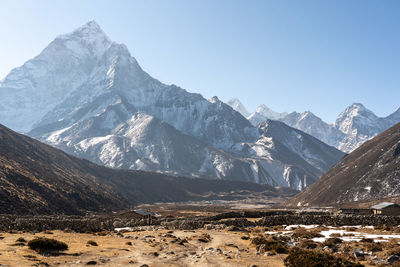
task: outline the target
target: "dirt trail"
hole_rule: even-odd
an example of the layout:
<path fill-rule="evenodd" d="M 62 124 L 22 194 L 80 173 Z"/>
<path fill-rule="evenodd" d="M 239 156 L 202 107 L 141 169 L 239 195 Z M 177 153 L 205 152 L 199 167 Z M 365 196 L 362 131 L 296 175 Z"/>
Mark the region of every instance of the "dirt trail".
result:
<path fill-rule="evenodd" d="M 250 241 L 241 239 L 242 235 L 247 237 L 247 233 L 222 230 L 201 230 L 192 231 L 170 231 L 166 230 L 152 231 L 126 232 L 121 236 L 114 233 L 104 236 L 89 234 L 67 233 L 60 231 L 55 231 L 51 234 L 38 233 L 34 235 L 30 233 L 0 233 L 3 238 L 0 242 L 0 264 L 7 266 L 42 266 L 46 263 L 50 266 L 87 266 L 88 262 L 95 261 L 98 266 L 140 266 L 144 264 L 151 266 L 222 266 L 226 267 L 247 266 L 253 265 L 279 267 L 283 266 L 283 259 L 285 255 L 266 256 L 257 254 L 255 248 L 250 245 Z M 28 241 L 39 236 L 43 236 L 66 242 L 70 247 L 64 254 L 48 257 L 41 255 L 25 246 L 15 246 L 16 240 L 21 237 Z M 86 245 L 89 240 L 95 241 L 99 246 Z"/>

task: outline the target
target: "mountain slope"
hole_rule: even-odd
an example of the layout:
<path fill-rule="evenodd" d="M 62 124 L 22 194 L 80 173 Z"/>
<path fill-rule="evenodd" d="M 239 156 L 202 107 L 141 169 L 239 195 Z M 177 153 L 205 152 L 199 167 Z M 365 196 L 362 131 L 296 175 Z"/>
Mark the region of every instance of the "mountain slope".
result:
<path fill-rule="evenodd" d="M 25 136 L 16 133 L 1 125 L 0 127 L 0 213 L 25 214 L 79 214 L 86 211 L 98 212 L 124 209 L 138 203 L 151 202 L 199 200 L 206 194 L 246 190 L 250 192 L 264 192 L 272 196 L 292 194 L 292 190 L 278 190 L 269 186 L 251 183 L 182 178 L 169 176 L 161 174 L 136 171 L 128 171 L 111 169 L 99 166 L 88 161 L 70 156 L 63 152 Z M 214 199 L 219 199 L 216 195 Z"/>
<path fill-rule="evenodd" d="M 294 112 L 290 113 L 280 113 L 273 111 L 264 105 L 262 105 L 254 112 L 246 118 L 255 126 L 269 119 L 282 121 L 288 125 L 311 135 L 319 139 L 329 145 L 333 146 L 342 151 L 347 153 L 352 151 L 368 140 L 399 122 L 400 122 L 400 108 L 389 116 L 383 118 L 379 117 L 359 103 L 354 103 L 341 112 L 337 118 L 334 124 L 329 124 L 309 111 L 301 113 Z"/>
<path fill-rule="evenodd" d="M 165 173 L 209 178 L 214 176 L 221 178 L 232 180 L 253 181 L 253 174 L 250 164 L 244 159 L 230 154 L 214 147 L 194 137 L 183 134 L 168 124 L 152 116 L 142 113 L 136 113 L 126 121 L 122 120 L 112 128 L 104 128 L 104 121 L 109 122 L 108 116 L 118 117 L 114 113 L 106 111 L 96 116 L 76 123 L 64 130 L 52 132 L 44 138 L 47 142 L 70 153 L 90 160 L 96 163 L 115 168 L 154 171 L 161 171 Z M 115 110 L 119 110 L 118 105 L 111 107 Z"/>
<path fill-rule="evenodd" d="M 235 110 L 237 111 L 245 117 L 248 117 L 250 114 L 246 108 L 244 106 L 237 98 L 234 98 L 230 100 L 226 103 L 230 106 Z"/>
<path fill-rule="evenodd" d="M 129 169 L 136 169 L 170 173 L 175 175 L 204 176 L 216 179 L 223 179 L 251 181 L 273 185 L 303 187 L 304 169 L 313 182 L 328 168 L 321 170 L 319 165 L 293 150 L 289 143 L 279 144 L 286 153 L 271 158 L 263 155 L 243 153 L 235 148 L 245 144 L 250 147 L 254 146 L 268 154 L 273 149 L 268 142 L 261 140 L 262 132 L 239 113 L 215 97 L 209 100 L 205 99 L 199 94 L 190 93 L 174 85 L 166 85 L 153 78 L 142 69 L 124 45 L 111 42 L 95 22 L 90 22 L 71 33 L 57 37 L 42 53 L 23 66 L 12 71 L 0 86 L 0 91 L 6 98 L 0 98 L 0 121 L 20 131 L 29 130 L 29 135 L 70 153 L 110 167 Z M 292 161 L 294 155 L 303 159 Z M 335 153 L 337 162 L 342 157 Z M 38 96 L 30 100 L 30 94 Z M 32 67 L 27 71 L 27 65 Z M 326 151 L 331 151 L 328 145 Z"/>
<path fill-rule="evenodd" d="M 344 156 L 344 153 L 339 151 L 333 147 L 328 146 L 324 143 L 313 137 L 301 131 L 288 126 L 281 122 L 268 120 L 260 125 L 261 134 L 256 143 L 250 143 L 238 144 L 235 148 L 235 152 L 239 153 L 248 157 L 258 158 L 262 159 L 255 163 L 253 168 L 257 171 L 258 177 L 264 177 L 271 180 L 268 184 L 278 182 L 280 186 L 287 184 L 296 189 L 301 190 L 312 184 L 328 169 Z M 275 181 L 270 179 L 276 176 Z"/>
<path fill-rule="evenodd" d="M 287 205 L 298 206 L 306 206 L 327 205 L 341 203 L 378 199 L 400 195 L 400 123 L 399 123 L 372 139 L 368 141 L 350 154 L 346 156 L 337 164 L 332 168 L 318 181 L 306 190 L 289 201 Z"/>
<path fill-rule="evenodd" d="M 230 147 L 237 142 L 256 138 L 257 131 L 245 118 L 225 104 L 214 98 L 209 101 L 198 94 L 190 93 L 174 85 L 166 85 L 153 78 L 141 69 L 138 63 L 130 54 L 126 46 L 109 41 L 109 39 L 96 23 L 92 21 L 75 30 L 71 33 L 59 36 L 44 49 L 39 55 L 22 66 L 13 70 L 5 79 L 0 86 L 1 99 L 0 122 L 17 131 L 27 132 L 34 129 L 46 127 L 50 131 L 67 127 L 78 121 L 95 116 L 110 105 L 121 102 L 127 112 L 131 114 L 138 111 L 154 116 L 168 123 L 183 133 L 191 135 L 220 148 Z"/>
<path fill-rule="evenodd" d="M 338 117 L 335 122 L 335 128 L 344 133 L 345 137 L 339 141 L 338 148 L 344 151 L 351 151 L 358 147 L 366 141 L 370 139 L 388 128 L 393 125 L 393 122 L 377 116 L 371 111 L 366 108 L 360 103 L 355 103 L 345 109 Z"/>
<path fill-rule="evenodd" d="M 293 112 L 289 114 L 280 120 L 290 126 L 305 132 L 334 147 L 338 147 L 339 141 L 344 138 L 344 134 L 333 126 L 326 123 L 309 111 L 301 113 Z"/>
<path fill-rule="evenodd" d="M 250 114 L 247 118 L 252 124 L 252 125 L 256 126 L 263 122 L 264 122 L 268 119 L 273 120 L 279 120 L 285 117 L 287 114 L 286 112 L 282 113 L 276 112 L 264 105 L 260 105 L 256 110 L 256 111 Z"/>

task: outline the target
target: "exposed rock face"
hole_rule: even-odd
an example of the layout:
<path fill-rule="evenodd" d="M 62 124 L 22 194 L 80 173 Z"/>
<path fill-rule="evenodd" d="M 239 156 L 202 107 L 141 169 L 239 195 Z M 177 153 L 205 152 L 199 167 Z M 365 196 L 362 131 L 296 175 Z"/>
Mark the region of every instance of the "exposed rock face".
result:
<path fill-rule="evenodd" d="M 337 164 L 332 168 L 317 182 L 312 186 L 289 201 L 287 205 L 302 206 L 327 205 L 338 203 L 343 203 L 357 201 L 364 201 L 396 196 L 400 195 L 400 122 L 364 144 L 350 154 L 346 156 Z"/>
<path fill-rule="evenodd" d="M 302 113 L 293 112 L 289 114 L 281 120 L 288 125 L 301 130 L 332 146 L 337 147 L 339 146 L 339 141 L 345 138 L 345 134 L 340 131 L 332 125 L 329 124 L 323 121 L 318 117 L 311 112 L 307 111 Z M 346 152 L 346 150 L 342 150 Z"/>
<path fill-rule="evenodd" d="M 77 214 L 89 211 L 99 212 L 126 209 L 138 203 L 153 202 L 167 202 L 223 198 L 228 192 L 245 190 L 241 193 L 262 192 L 276 196 L 294 193 L 289 189 L 276 189 L 269 186 L 251 183 L 217 180 L 192 179 L 168 176 L 164 174 L 119 170 L 102 167 L 88 161 L 70 156 L 63 152 L 48 145 L 43 144 L 38 141 L 16 133 L 0 125 L 0 213 L 5 214 Z"/>
<path fill-rule="evenodd" d="M 250 114 L 243 104 L 236 98 L 234 98 L 230 100 L 226 103 L 230 106 L 235 110 L 237 111 L 245 117 L 248 117 Z"/>
<path fill-rule="evenodd" d="M 361 104 L 355 103 L 350 106 L 340 114 L 335 122 L 335 128 L 344 133 L 344 137 L 337 146 L 341 151 L 352 151 L 368 140 L 399 122 L 396 118 L 396 112 L 386 118 L 379 118 L 371 111 L 366 108 Z"/>
<path fill-rule="evenodd" d="M 282 113 L 276 112 L 264 105 L 260 105 L 256 110 L 256 111 L 247 116 L 247 118 L 252 124 L 256 126 L 261 123 L 266 121 L 267 119 L 274 120 L 280 120 L 284 118 L 288 115 L 286 112 Z"/>
<path fill-rule="evenodd" d="M 292 127 L 307 133 L 332 146 L 344 152 L 349 153 L 370 139 L 399 122 L 400 122 L 400 109 L 388 116 L 383 118 L 379 117 L 359 103 L 354 103 L 348 107 L 339 115 L 334 124 L 329 124 L 309 111 L 301 113 L 296 112 L 288 113 L 278 113 L 271 110 L 267 107 L 262 105 L 253 113 L 246 117 L 255 127 L 268 119 L 281 121 Z"/>
<path fill-rule="evenodd" d="M 31 136 L 72 154 L 109 167 L 162 172 L 178 175 L 247 181 L 302 189 L 311 184 L 334 163 L 344 155 L 326 145 L 323 150 L 333 154 L 334 161 L 325 161 L 325 155 L 312 155 L 322 158 L 323 164 L 318 163 L 293 150 L 289 142 L 274 145 L 275 136 L 270 134 L 271 142 L 267 141 L 264 134 L 239 113 L 215 97 L 209 100 L 173 85 L 166 85 L 148 75 L 130 54 L 126 46 L 111 41 L 96 23 L 92 21 L 70 33 L 58 37 L 36 57 L 11 72 L 0 84 L 0 122 L 18 131 L 27 132 Z M 301 150 L 314 150 L 303 143 Z M 246 150 L 253 148 L 263 153 L 251 153 Z M 282 132 L 292 130 L 279 124 Z"/>

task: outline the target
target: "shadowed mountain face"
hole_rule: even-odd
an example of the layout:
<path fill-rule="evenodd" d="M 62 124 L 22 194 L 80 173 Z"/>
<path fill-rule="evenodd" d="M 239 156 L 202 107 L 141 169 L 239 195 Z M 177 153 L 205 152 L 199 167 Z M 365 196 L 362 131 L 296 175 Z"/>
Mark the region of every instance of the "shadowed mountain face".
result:
<path fill-rule="evenodd" d="M 399 123 L 372 139 L 368 141 L 350 154 L 346 156 L 337 164 L 332 168 L 318 181 L 306 190 L 289 201 L 287 205 L 296 206 L 310 206 L 327 205 L 357 201 L 365 201 L 396 196 L 400 195 L 400 123 Z"/>
<path fill-rule="evenodd" d="M 343 154 L 328 145 L 322 150 L 332 154 L 334 161 L 316 162 L 304 153 L 298 153 L 289 142 L 275 145 L 276 135 L 265 138 L 262 129 L 255 127 L 243 116 L 215 97 L 209 100 L 174 85 L 166 85 L 148 75 L 130 54 L 126 46 L 111 41 L 96 23 L 92 21 L 70 33 L 59 36 L 37 56 L 11 72 L 0 84 L 0 122 L 6 126 L 61 149 L 66 152 L 112 168 L 152 171 L 184 176 L 246 181 L 303 189 L 314 181 L 333 164 L 340 160 Z M 317 152 L 305 143 L 295 148 Z M 312 157 L 326 159 L 325 154 L 313 154 Z M 280 124 L 281 132 L 292 130 Z"/>
<path fill-rule="evenodd" d="M 266 185 L 241 182 L 233 182 L 218 180 L 193 179 L 167 176 L 162 174 L 137 171 L 131 171 L 117 170 L 99 166 L 86 160 L 73 157 L 59 150 L 22 135 L 16 133 L 1 125 L 0 126 L 0 213 L 25 214 L 37 214 L 41 213 L 54 214 L 77 214 L 87 211 L 107 211 L 124 209 L 138 203 L 165 202 L 196 200 L 204 199 L 203 196 L 238 190 L 245 190 L 249 192 L 264 192 L 273 196 L 293 194 L 293 190 L 279 190 Z"/>

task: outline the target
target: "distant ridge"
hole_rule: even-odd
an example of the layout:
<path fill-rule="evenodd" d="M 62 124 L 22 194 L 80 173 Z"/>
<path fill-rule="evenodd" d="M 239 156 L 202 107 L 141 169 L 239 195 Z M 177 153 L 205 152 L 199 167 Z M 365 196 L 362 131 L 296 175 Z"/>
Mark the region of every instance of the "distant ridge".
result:
<path fill-rule="evenodd" d="M 164 84 L 144 71 L 125 45 L 111 41 L 96 22 L 91 21 L 71 32 L 58 36 L 40 53 L 21 66 L 12 70 L 0 84 L 0 123 L 60 149 L 68 153 L 111 168 L 160 172 L 171 175 L 254 182 L 264 184 L 302 189 L 316 181 L 328 168 L 341 159 L 344 154 L 331 146 L 323 143 L 325 154 L 302 153 L 322 144 L 316 139 L 295 149 L 289 142 L 277 144 L 278 136 L 270 135 L 266 136 L 260 128 L 254 126 L 242 115 L 216 97 L 207 100 L 199 94 L 189 92 L 175 85 Z M 298 142 L 305 133 L 296 131 L 293 142 Z M 278 123 L 277 127 L 285 127 Z"/>
<path fill-rule="evenodd" d="M 361 145 L 368 140 L 394 125 L 400 122 L 400 108 L 393 113 L 386 117 L 379 117 L 360 103 L 353 103 L 340 113 L 334 124 L 328 124 L 310 111 L 306 111 L 301 113 L 296 112 L 286 113 L 279 113 L 274 111 L 262 104 L 257 110 L 246 117 L 255 127 L 269 119 L 282 121 L 288 125 L 307 133 L 332 146 L 344 152 L 349 153 Z M 242 105 L 238 99 L 226 102 L 236 110 L 246 110 L 246 108 Z"/>
<path fill-rule="evenodd" d="M 0 125 L 0 214 L 81 214 L 88 211 L 99 212 L 125 209 L 139 203 L 166 202 L 211 199 L 218 199 L 217 193 L 244 190 L 250 192 L 263 192 L 268 195 L 274 196 L 294 194 L 292 189 L 276 189 L 269 186 L 252 183 L 217 180 L 193 179 L 168 176 L 163 174 L 138 171 L 131 171 L 117 170 L 99 166 L 86 160 L 76 158 L 50 146 L 20 134 Z"/>

